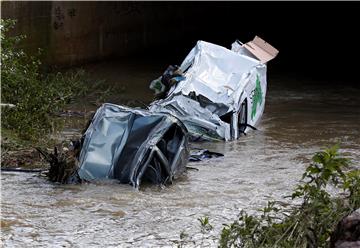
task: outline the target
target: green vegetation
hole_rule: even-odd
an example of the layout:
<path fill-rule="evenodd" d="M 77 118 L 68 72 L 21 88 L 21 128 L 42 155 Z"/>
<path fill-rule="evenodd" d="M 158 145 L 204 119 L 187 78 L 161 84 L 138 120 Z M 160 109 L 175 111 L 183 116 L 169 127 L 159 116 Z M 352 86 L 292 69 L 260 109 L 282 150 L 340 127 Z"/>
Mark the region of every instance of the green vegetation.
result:
<path fill-rule="evenodd" d="M 15 107 L 2 107 L 2 118 L 1 127 L 15 132 L 21 139 L 30 140 L 36 140 L 45 135 L 55 131 L 59 126 L 54 114 L 61 110 L 69 101 L 80 94 L 84 94 L 86 88 L 87 80 L 83 71 L 74 71 L 63 73 L 52 73 L 46 74 L 41 72 L 41 63 L 38 56 L 29 56 L 18 44 L 27 37 L 20 35 L 11 37 L 7 35 L 9 30 L 15 25 L 15 20 L 1 20 L 1 103 L 11 104 Z"/>
<path fill-rule="evenodd" d="M 201 237 L 200 241 L 195 241 L 190 235 L 183 230 L 180 234 L 180 240 L 178 241 L 174 241 L 178 248 L 187 247 L 191 246 L 192 247 L 198 246 L 199 247 L 207 247 L 210 245 L 206 243 L 203 241 L 208 241 L 207 237 L 205 236 L 210 233 L 209 232 L 213 230 L 213 226 L 210 224 L 208 215 L 201 218 L 196 219 L 199 221 L 200 227 Z M 199 243 L 200 242 L 200 244 L 196 244 Z"/>
<path fill-rule="evenodd" d="M 335 233 L 338 223 L 346 216 L 360 208 L 360 169 L 352 168 L 349 160 L 339 153 L 337 145 L 317 153 L 312 157 L 312 162 L 306 169 L 299 184 L 295 188 L 290 198 L 291 203 L 269 201 L 266 206 L 254 215 L 250 215 L 244 211 L 241 211 L 237 220 L 229 224 L 225 224 L 221 231 L 218 246 L 222 248 L 228 247 L 259 248 L 277 247 L 281 248 L 306 247 L 330 247 L 331 241 L 336 241 L 338 229 Z M 208 217 L 199 218 L 201 239 L 196 240 L 184 231 L 181 232 L 179 241 L 175 242 L 179 247 L 196 246 L 202 247 L 215 239 L 210 234 L 213 228 Z M 357 232 L 349 228 L 348 232 Z"/>
<path fill-rule="evenodd" d="M 209 222 L 209 218 L 206 216 L 202 218 L 198 218 L 199 223 L 200 221 L 201 228 L 201 232 L 204 233 L 208 232 L 213 229 L 213 227 Z"/>
<path fill-rule="evenodd" d="M 317 153 L 313 156 L 311 165 L 307 168 L 302 178 L 302 182 L 296 187 L 291 197 L 296 202 L 301 203 L 288 206 L 284 206 L 273 202 L 269 202 L 266 207 L 262 209 L 261 214 L 257 216 L 248 215 L 247 213 L 242 211 L 238 220 L 225 226 L 221 232 L 220 247 L 298 247 L 329 247 L 331 233 L 334 231 L 336 225 L 342 218 L 360 207 L 360 170 L 353 170 L 347 173 L 343 170 L 349 169 L 349 161 L 338 153 L 338 146 L 333 147 Z M 329 192 L 337 193 L 337 196 L 332 196 Z"/>

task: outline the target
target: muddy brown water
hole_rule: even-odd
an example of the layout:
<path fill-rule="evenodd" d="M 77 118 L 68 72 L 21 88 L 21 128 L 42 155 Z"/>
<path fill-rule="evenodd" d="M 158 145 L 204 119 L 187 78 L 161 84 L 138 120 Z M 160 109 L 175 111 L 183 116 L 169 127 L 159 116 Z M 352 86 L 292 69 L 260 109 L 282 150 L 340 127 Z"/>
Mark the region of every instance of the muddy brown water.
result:
<path fill-rule="evenodd" d="M 199 170 L 189 170 L 185 176 L 169 186 L 162 188 L 155 186 L 144 186 L 138 191 L 127 185 L 120 185 L 115 182 L 77 185 L 64 185 L 52 184 L 36 174 L 20 173 L 1 173 L 1 237 L 4 247 L 176 247 L 180 239 L 181 231 L 187 234 L 185 246 L 215 247 L 223 224 L 234 220 L 242 208 L 252 213 L 265 204 L 269 200 L 277 200 L 284 201 L 283 197 L 289 194 L 301 176 L 312 155 L 317 151 L 331 144 L 340 143 L 342 152 L 352 159 L 356 167 L 360 161 L 360 89 L 347 84 L 332 84 L 320 83 L 310 80 L 298 80 L 269 74 L 265 112 L 258 131 L 252 131 L 235 142 L 199 143 L 193 145 L 224 153 L 225 157 L 188 165 Z M 94 77 L 108 77 L 113 84 L 125 84 L 125 95 L 144 101 L 150 101 L 151 93 L 147 88 L 148 81 L 158 76 L 163 68 L 151 66 L 140 68 L 133 64 L 107 64 L 85 68 L 94 72 Z M 214 229 L 205 235 L 201 234 L 198 218 L 208 216 Z"/>

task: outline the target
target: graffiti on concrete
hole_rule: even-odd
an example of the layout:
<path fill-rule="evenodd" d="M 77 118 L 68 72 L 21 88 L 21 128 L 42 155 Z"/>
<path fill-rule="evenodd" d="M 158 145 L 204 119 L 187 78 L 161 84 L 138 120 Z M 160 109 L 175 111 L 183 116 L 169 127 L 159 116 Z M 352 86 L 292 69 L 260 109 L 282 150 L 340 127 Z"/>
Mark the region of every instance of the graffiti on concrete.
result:
<path fill-rule="evenodd" d="M 139 8 L 139 4 L 135 2 L 120 2 L 120 4 L 116 3 L 114 10 L 117 15 L 122 16 L 127 16 L 133 14 L 140 14 L 141 12 Z"/>
<path fill-rule="evenodd" d="M 78 11 L 74 8 L 70 8 L 69 10 L 68 8 L 68 15 L 71 19 L 72 18 L 76 16 L 76 11 Z"/>
<path fill-rule="evenodd" d="M 57 30 L 63 28 L 64 24 L 65 15 L 64 15 L 62 10 L 60 6 L 57 6 L 54 11 L 55 16 L 55 20 L 53 24 L 54 29 Z"/>

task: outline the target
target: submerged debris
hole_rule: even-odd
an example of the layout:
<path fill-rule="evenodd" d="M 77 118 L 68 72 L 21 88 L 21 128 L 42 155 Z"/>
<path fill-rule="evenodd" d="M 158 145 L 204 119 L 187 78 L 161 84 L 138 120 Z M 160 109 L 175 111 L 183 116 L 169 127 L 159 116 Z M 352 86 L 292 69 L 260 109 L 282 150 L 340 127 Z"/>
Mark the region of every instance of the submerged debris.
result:
<path fill-rule="evenodd" d="M 36 148 L 39 153 L 43 156 L 45 160 L 49 163 L 50 167 L 47 173 L 48 179 L 52 182 L 56 182 L 64 184 L 69 184 L 80 183 L 83 181 L 78 174 L 78 154 L 80 150 L 78 145 L 76 146 L 71 146 L 69 150 L 65 151 L 62 147 L 59 148 L 55 147 L 53 153 L 50 153 L 40 148 Z"/>
<path fill-rule="evenodd" d="M 191 154 L 189 160 L 191 162 L 197 162 L 202 161 L 206 159 L 221 157 L 225 156 L 221 153 L 215 152 L 210 151 L 206 149 L 199 149 L 191 151 Z"/>

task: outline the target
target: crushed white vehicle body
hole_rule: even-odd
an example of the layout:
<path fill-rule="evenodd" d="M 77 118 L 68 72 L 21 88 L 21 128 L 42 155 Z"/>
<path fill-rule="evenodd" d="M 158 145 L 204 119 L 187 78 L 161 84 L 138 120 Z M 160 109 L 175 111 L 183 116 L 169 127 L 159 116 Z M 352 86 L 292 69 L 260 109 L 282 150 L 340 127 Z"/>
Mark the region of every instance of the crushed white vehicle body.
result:
<path fill-rule="evenodd" d="M 164 112 L 172 114 L 181 120 L 188 130 L 193 140 L 201 139 L 210 140 L 230 140 L 237 139 L 241 133 L 246 133 L 248 129 L 256 127 L 264 111 L 267 82 L 266 74 L 267 68 L 266 63 L 277 55 L 278 51 L 259 37 L 255 37 L 253 41 L 243 44 L 237 41 L 233 43 L 231 51 L 224 47 L 199 40 L 178 69 L 183 72 L 183 77 L 170 88 L 165 98 L 151 103 L 150 112 Z"/>

